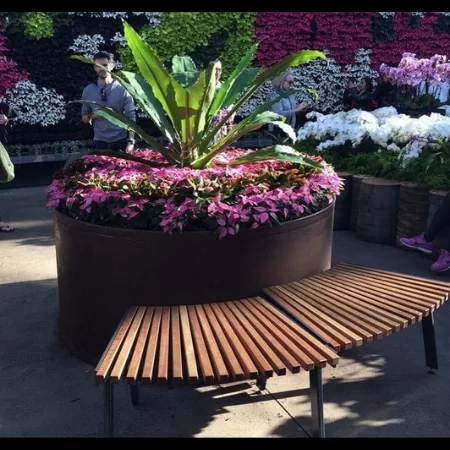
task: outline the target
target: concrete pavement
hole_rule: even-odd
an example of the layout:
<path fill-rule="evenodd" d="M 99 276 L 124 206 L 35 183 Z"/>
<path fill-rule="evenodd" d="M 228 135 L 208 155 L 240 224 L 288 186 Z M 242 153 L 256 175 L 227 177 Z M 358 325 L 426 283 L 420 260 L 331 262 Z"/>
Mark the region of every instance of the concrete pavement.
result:
<path fill-rule="evenodd" d="M 58 339 L 57 283 L 52 215 L 46 208 L 44 187 L 0 190 L 0 213 L 4 220 L 18 229 L 13 233 L 0 233 L 0 437 L 94 437 L 102 435 L 103 415 L 102 390 L 93 385 L 93 367 L 72 356 Z M 388 338 L 344 353 L 337 368 L 324 369 L 325 418 L 328 437 L 449 437 L 450 412 L 448 405 L 450 398 L 450 306 L 444 305 L 435 315 L 440 368 L 435 375 L 429 375 L 425 366 L 420 324 L 415 325 Z M 269 379 L 266 390 L 260 393 L 253 383 L 243 382 L 222 386 L 204 387 L 195 389 L 184 387 L 171 389 L 148 385 L 141 389 L 142 406 L 135 409 L 131 406 L 126 385 L 116 389 L 116 435 L 124 437 L 262 437 L 266 436 L 307 437 L 310 431 L 310 410 L 307 372 Z M 436 276 L 429 272 L 430 260 L 421 255 L 392 247 L 366 243 L 358 240 L 350 232 L 335 232 L 332 262 L 345 261 L 449 281 L 450 275 Z"/>

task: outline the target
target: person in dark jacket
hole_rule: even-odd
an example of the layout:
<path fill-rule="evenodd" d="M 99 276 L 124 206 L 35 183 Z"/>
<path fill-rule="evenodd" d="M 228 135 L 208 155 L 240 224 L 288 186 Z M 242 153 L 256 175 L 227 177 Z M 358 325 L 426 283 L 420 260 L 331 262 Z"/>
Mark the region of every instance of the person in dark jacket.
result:
<path fill-rule="evenodd" d="M 374 109 L 373 98 L 373 85 L 372 81 L 370 77 L 364 77 L 356 84 L 355 80 L 351 79 L 346 88 L 344 92 L 344 96 L 343 101 L 345 110 L 357 109 L 361 109 L 367 111 L 371 111 Z"/>
<path fill-rule="evenodd" d="M 0 102 L 0 141 L 3 145 L 6 143 L 8 131 L 10 130 L 12 117 L 14 116 L 13 110 L 10 105 L 4 102 Z M 3 223 L 0 215 L 0 232 L 10 232 L 15 230 L 10 225 Z"/>
<path fill-rule="evenodd" d="M 377 108 L 391 106 L 395 104 L 395 87 L 390 78 L 386 76 L 379 81 L 376 87 L 373 95 L 374 101 Z"/>

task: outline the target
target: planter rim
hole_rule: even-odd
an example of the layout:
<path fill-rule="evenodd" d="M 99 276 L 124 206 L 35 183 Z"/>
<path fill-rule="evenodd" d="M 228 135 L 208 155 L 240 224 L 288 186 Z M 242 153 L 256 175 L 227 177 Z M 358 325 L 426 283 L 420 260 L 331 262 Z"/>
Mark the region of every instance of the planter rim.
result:
<path fill-rule="evenodd" d="M 211 237 L 218 240 L 217 233 L 209 231 L 185 231 L 171 235 L 163 231 L 145 230 L 139 230 L 128 228 L 122 228 L 103 225 L 92 224 L 88 222 L 74 219 L 54 209 L 54 216 L 60 223 L 82 231 L 90 231 L 98 234 L 117 237 L 123 236 L 128 238 L 132 236 L 137 238 L 147 236 L 151 234 L 165 236 L 176 239 L 194 237 L 204 238 Z M 322 216 L 331 214 L 333 211 L 333 207 L 336 201 L 335 196 L 329 205 L 317 212 L 307 216 L 281 223 L 272 227 L 266 225 L 253 229 L 244 229 L 239 231 L 233 238 L 237 238 L 250 233 L 254 236 L 261 234 L 276 234 L 289 231 L 312 224 L 320 220 Z"/>

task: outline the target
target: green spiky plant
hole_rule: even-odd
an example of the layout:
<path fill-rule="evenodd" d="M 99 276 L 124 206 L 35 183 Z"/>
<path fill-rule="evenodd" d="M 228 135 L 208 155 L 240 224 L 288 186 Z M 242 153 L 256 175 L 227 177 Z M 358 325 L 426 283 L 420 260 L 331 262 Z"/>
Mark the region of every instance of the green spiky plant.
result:
<path fill-rule="evenodd" d="M 229 148 L 231 144 L 246 134 L 271 123 L 279 127 L 295 142 L 296 138 L 293 128 L 285 123 L 285 118 L 271 111 L 270 107 L 276 102 L 294 92 L 290 90 L 277 98 L 258 107 L 248 116 L 230 129 L 226 134 L 217 138 L 219 131 L 228 120 L 255 92 L 263 83 L 274 78 L 290 68 L 325 56 L 322 52 L 311 50 L 302 50 L 291 55 L 269 68 L 249 68 L 258 44 L 253 45 L 242 58 L 227 80 L 220 88 L 216 89 L 215 70 L 218 62 L 211 63 L 205 71 L 198 71 L 189 57 L 174 57 L 172 74 L 168 71 L 156 53 L 127 22 L 123 21 L 125 37 L 141 74 L 125 71 L 111 75 L 117 79 L 155 124 L 169 144 L 163 145 L 125 115 L 108 107 L 104 107 L 94 102 L 85 102 L 98 106 L 96 113 L 113 123 L 137 134 L 154 150 L 160 153 L 173 165 L 198 169 L 206 168 L 217 155 Z M 302 164 L 320 169 L 319 164 L 301 155 L 291 147 L 286 145 L 273 145 L 255 151 L 234 161 L 233 165 L 255 161 L 277 159 Z M 79 55 L 71 57 L 95 65 L 94 61 Z M 228 112 L 219 120 L 215 119 L 219 111 L 226 108 Z"/>

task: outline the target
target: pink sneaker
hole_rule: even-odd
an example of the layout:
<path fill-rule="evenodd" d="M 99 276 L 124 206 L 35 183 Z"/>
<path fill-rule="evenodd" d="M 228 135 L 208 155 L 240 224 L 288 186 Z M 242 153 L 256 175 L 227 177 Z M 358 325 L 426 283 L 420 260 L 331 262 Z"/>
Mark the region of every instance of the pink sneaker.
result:
<path fill-rule="evenodd" d="M 443 249 L 440 249 L 440 254 L 438 258 L 435 263 L 432 264 L 431 269 L 436 272 L 444 272 L 450 269 L 450 252 Z"/>
<path fill-rule="evenodd" d="M 417 236 L 410 238 L 401 238 L 400 241 L 404 246 L 421 251 L 425 253 L 430 254 L 432 253 L 432 242 L 427 242 L 424 237 L 424 233 L 422 233 Z"/>

